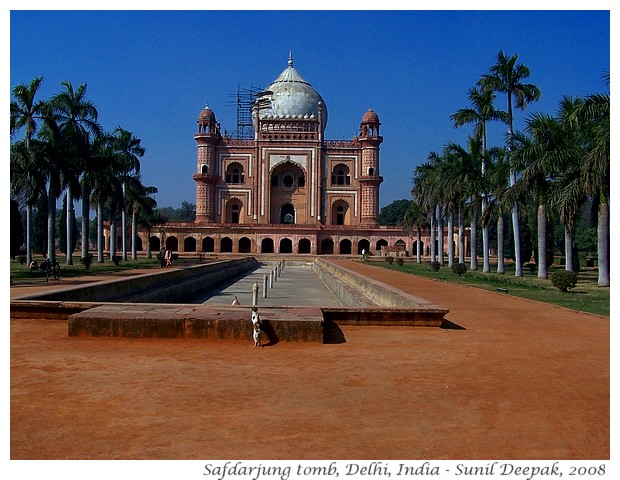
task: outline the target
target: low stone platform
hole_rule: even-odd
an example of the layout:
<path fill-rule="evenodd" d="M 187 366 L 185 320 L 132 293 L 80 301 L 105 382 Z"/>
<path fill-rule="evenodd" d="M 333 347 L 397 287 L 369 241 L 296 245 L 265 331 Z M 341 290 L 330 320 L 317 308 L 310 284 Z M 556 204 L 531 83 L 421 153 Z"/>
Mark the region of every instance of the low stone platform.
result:
<path fill-rule="evenodd" d="M 70 315 L 68 321 L 68 334 L 73 337 L 84 336 L 99 337 L 162 338 L 238 339 L 251 341 L 252 337 L 251 316 L 251 307 L 230 307 L 183 304 L 105 304 Z M 258 307 L 261 318 L 263 344 L 274 344 L 280 341 L 324 342 L 323 331 L 323 313 L 319 307 Z"/>

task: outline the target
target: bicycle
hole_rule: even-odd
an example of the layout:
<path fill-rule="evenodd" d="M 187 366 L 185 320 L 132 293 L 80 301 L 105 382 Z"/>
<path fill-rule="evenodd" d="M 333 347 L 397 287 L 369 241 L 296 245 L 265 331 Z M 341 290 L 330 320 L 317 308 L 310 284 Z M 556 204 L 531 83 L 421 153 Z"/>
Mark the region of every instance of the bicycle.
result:
<path fill-rule="evenodd" d="M 44 261 L 40 268 L 45 268 L 46 282 L 48 282 L 51 275 L 56 280 L 60 280 L 60 263 L 55 259 L 51 261 Z"/>

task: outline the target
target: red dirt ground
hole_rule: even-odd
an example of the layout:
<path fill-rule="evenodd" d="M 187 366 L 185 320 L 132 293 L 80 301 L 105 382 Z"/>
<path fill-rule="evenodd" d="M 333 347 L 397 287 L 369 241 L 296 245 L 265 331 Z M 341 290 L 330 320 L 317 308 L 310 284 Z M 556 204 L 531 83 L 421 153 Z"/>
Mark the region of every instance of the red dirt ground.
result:
<path fill-rule="evenodd" d="M 486 291 L 424 279 L 346 260 L 336 260 L 348 268 L 449 308 L 448 320 L 461 328 L 446 329 L 411 327 L 342 327 L 346 343 L 326 345 L 282 342 L 265 349 L 252 348 L 251 342 L 149 339 L 69 338 L 65 321 L 11 320 L 10 459 L 352 459 L 610 459 L 610 319 Z M 35 287 L 11 287 L 11 297 L 32 292 Z"/>

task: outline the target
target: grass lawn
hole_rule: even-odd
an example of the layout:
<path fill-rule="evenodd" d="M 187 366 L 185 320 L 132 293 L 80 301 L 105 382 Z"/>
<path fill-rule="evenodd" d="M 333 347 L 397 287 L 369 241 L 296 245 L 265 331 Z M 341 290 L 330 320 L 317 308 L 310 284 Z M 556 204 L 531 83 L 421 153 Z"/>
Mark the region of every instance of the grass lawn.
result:
<path fill-rule="evenodd" d="M 428 261 L 418 264 L 413 259 L 407 259 L 401 267 L 394 261 L 391 265 L 383 258 L 373 258 L 368 263 L 381 268 L 387 268 L 437 280 L 470 285 L 494 291 L 498 288 L 507 289 L 509 295 L 541 301 L 580 311 L 606 316 L 610 316 L 610 288 L 597 286 L 597 268 L 584 268 L 579 272 L 577 286 L 569 292 L 562 292 L 552 285 L 551 280 L 539 278 L 527 268 L 523 268 L 523 277 L 515 277 L 513 265 L 506 263 L 506 273 L 502 275 L 495 273 L 484 274 L 480 271 L 467 271 L 462 277 L 455 274 L 447 265 L 443 266 L 436 272 L 432 270 Z M 95 259 L 88 270 L 80 263 L 80 257 L 74 257 L 74 265 L 66 265 L 64 257 L 59 257 L 61 268 L 61 278 L 125 271 L 148 268 L 160 268 L 160 262 L 154 257 L 148 260 L 142 257 L 136 260 L 120 261 L 117 267 L 107 256 L 102 264 Z M 27 283 L 37 279 L 45 279 L 44 271 L 30 272 L 27 267 L 16 260 L 10 260 L 10 276 L 12 284 Z M 182 257 L 177 260 L 176 265 L 190 265 L 201 261 L 196 257 L 188 258 Z M 549 268 L 549 278 L 553 272 L 563 270 L 562 266 L 554 265 Z M 41 263 L 43 257 L 34 256 L 34 259 Z M 496 269 L 496 265 L 492 265 L 492 272 Z"/>
<path fill-rule="evenodd" d="M 87 270 L 84 265 L 80 263 L 80 256 L 74 256 L 73 265 L 66 265 L 66 260 L 64 256 L 57 255 L 61 269 L 61 279 L 79 276 L 98 275 L 104 273 L 130 271 L 135 269 L 154 268 L 160 268 L 160 263 L 156 256 L 158 252 L 154 252 L 152 260 L 141 257 L 135 260 L 120 261 L 117 266 L 106 256 L 103 263 L 97 263 L 96 256 L 90 266 Z M 21 283 L 33 280 L 39 278 L 45 279 L 45 273 L 41 271 L 30 272 L 24 263 L 23 265 L 17 260 L 10 260 L 10 277 L 12 283 Z M 181 257 L 174 263 L 177 265 L 184 265 L 195 264 L 199 261 L 197 257 L 191 258 L 185 258 Z M 37 261 L 40 265 L 44 257 L 34 255 L 33 259 Z"/>
<path fill-rule="evenodd" d="M 514 277 L 514 265 L 506 264 L 506 274 L 488 273 L 483 273 L 481 264 L 478 271 L 468 271 L 461 276 L 454 273 L 446 264 L 436 272 L 431 268 L 429 261 L 418 264 L 413 260 L 406 260 L 402 266 L 398 265 L 396 261 L 391 264 L 383 259 L 373 259 L 369 263 L 378 267 L 391 269 L 442 281 L 473 286 L 489 290 L 507 289 L 509 295 L 541 301 L 584 312 L 605 316 L 610 316 L 610 288 L 597 286 L 598 273 L 596 268 L 586 268 L 579 271 L 576 287 L 568 292 L 562 292 L 553 285 L 550 279 L 553 273 L 565 269 L 559 265 L 552 265 L 549 269 L 549 279 L 539 279 L 535 270 L 532 274 L 528 268 L 523 268 L 523 277 Z M 496 271 L 496 265 L 491 265 L 491 272 Z"/>

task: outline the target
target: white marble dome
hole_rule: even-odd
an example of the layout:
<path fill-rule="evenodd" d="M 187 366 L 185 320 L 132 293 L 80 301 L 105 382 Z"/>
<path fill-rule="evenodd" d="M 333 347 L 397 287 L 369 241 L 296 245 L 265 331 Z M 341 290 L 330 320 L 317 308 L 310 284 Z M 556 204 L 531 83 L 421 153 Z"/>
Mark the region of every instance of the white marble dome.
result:
<path fill-rule="evenodd" d="M 318 118 L 318 109 L 321 104 L 323 129 L 327 123 L 327 108 L 324 101 L 320 95 L 299 73 L 293 66 L 292 52 L 288 61 L 288 66 L 263 92 L 258 99 L 260 118 Z"/>

